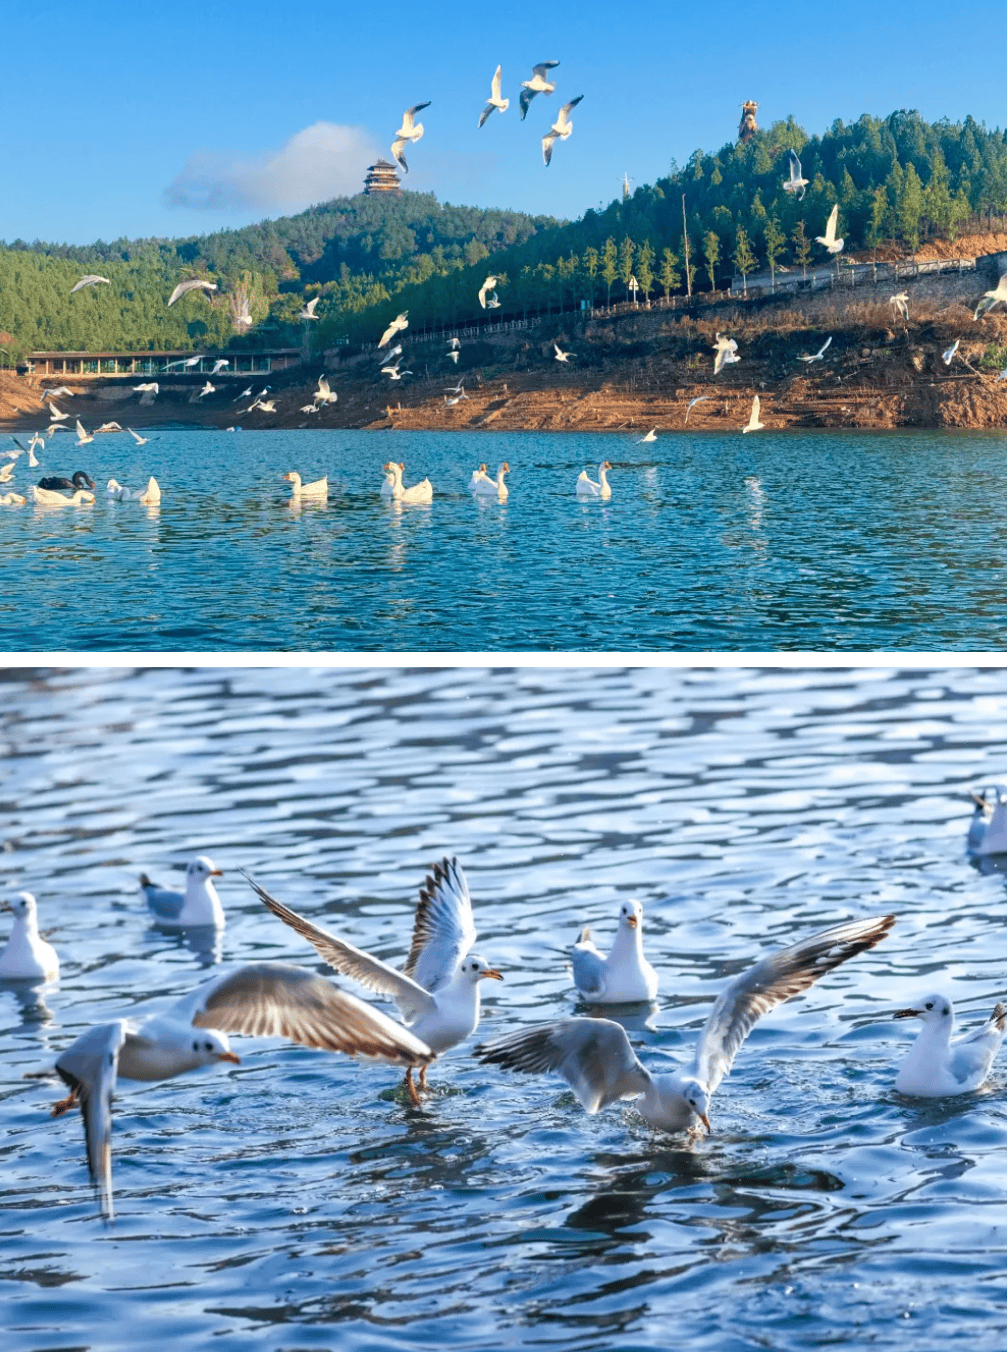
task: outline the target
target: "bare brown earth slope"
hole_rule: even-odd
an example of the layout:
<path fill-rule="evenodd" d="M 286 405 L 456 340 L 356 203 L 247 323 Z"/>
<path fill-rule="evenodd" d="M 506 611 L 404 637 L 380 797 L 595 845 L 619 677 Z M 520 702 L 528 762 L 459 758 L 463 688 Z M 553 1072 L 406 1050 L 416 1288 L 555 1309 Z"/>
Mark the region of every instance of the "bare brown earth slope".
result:
<path fill-rule="evenodd" d="M 77 396 L 63 404 L 90 429 L 110 419 L 129 426 L 401 428 L 422 429 L 672 430 L 684 427 L 688 401 L 702 397 L 689 416 L 690 429 L 738 429 L 747 419 L 754 394 L 760 395 L 762 420 L 768 428 L 863 427 L 991 428 L 1007 425 L 1007 382 L 996 379 L 1007 363 L 1007 312 L 973 320 L 975 304 L 996 279 L 983 267 L 978 272 L 908 283 L 910 319 L 902 322 L 887 299 L 892 285 L 741 303 L 727 300 L 686 310 L 624 306 L 621 313 L 555 316 L 527 329 L 463 340 L 457 367 L 449 359 L 442 339 L 417 343 L 402 335 L 411 376 L 394 383 L 381 373 L 376 351 L 348 351 L 326 372 L 339 402 L 307 415 L 321 361 L 267 378 L 276 413 L 248 412 L 249 400 L 234 402 L 246 382 L 217 378 L 218 392 L 196 401 L 205 377 L 170 377 L 153 403 L 141 405 L 128 380 L 67 381 Z M 39 399 L 44 382 L 38 377 L 0 373 L 0 427 L 27 431 L 44 425 Z M 718 331 L 736 339 L 741 360 L 714 378 L 712 344 Z M 798 358 L 815 353 L 832 336 L 823 361 L 806 364 Z M 461 381 L 467 397 L 449 406 L 447 391 Z M 556 361 L 553 342 L 575 354 L 567 364 Z M 958 339 L 961 344 L 948 366 L 940 355 Z"/>

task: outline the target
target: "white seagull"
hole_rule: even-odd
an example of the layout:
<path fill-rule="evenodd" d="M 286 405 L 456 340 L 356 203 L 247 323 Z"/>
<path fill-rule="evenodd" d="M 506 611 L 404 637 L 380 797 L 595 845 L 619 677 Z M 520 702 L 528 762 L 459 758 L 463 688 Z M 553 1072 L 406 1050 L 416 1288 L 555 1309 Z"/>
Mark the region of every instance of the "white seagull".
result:
<path fill-rule="evenodd" d="M 80 420 L 76 420 L 77 446 L 84 445 L 93 442 L 93 435 L 88 434 Z"/>
<path fill-rule="evenodd" d="M 690 400 L 687 407 L 684 423 L 687 424 L 689 419 L 689 415 L 693 407 L 700 402 L 708 400 L 711 396 L 698 396 Z"/>
<path fill-rule="evenodd" d="M 644 444 L 656 442 L 657 438 L 657 429 L 653 428 L 649 432 L 639 439 L 637 444 Z"/>
<path fill-rule="evenodd" d="M 132 388 L 134 392 L 148 393 L 159 394 L 159 385 L 157 381 L 142 383 Z"/>
<path fill-rule="evenodd" d="M 478 297 L 481 308 L 487 308 L 487 296 L 495 289 L 498 284 L 498 278 L 493 275 L 489 275 L 485 280 L 479 290 Z"/>
<path fill-rule="evenodd" d="M 89 1170 L 106 1216 L 113 1219 L 111 1156 L 111 1102 L 118 1077 L 147 1081 L 166 1079 L 213 1062 L 240 1064 L 238 1056 L 231 1051 L 227 1033 L 279 1037 L 307 1046 L 411 1067 L 425 1066 L 432 1056 L 422 1042 L 392 1020 L 307 969 L 289 964 L 267 962 L 250 964 L 211 979 L 161 1013 L 117 1019 L 84 1031 L 58 1058 L 55 1069 L 71 1091 L 52 1108 L 55 1117 L 79 1105 L 83 1117 Z"/>
<path fill-rule="evenodd" d="M 10 937 L 0 956 L 0 980 L 56 980 L 59 974 L 59 962 L 55 950 L 38 934 L 36 898 L 30 892 L 20 892 L 13 902 L 0 901 L 0 909 L 11 912 L 14 918 Z"/>
<path fill-rule="evenodd" d="M 718 375 L 725 364 L 731 364 L 742 360 L 737 354 L 737 340 L 727 338 L 717 332 L 715 336 L 716 341 L 713 347 L 715 354 L 714 376 Z"/>
<path fill-rule="evenodd" d="M 945 365 L 950 366 L 951 363 L 958 349 L 961 340 L 958 338 L 951 346 L 942 352 L 942 359 Z"/>
<path fill-rule="evenodd" d="M 327 404 L 336 402 L 338 399 L 338 394 L 332 391 L 328 381 L 324 375 L 318 376 L 317 388 L 313 398 L 316 404 Z"/>
<path fill-rule="evenodd" d="M 755 432 L 759 430 L 765 430 L 764 425 L 759 421 L 760 407 L 760 399 L 757 394 L 753 399 L 752 407 L 748 423 L 740 429 L 744 433 Z"/>
<path fill-rule="evenodd" d="M 599 481 L 595 482 L 591 480 L 586 470 L 581 472 L 576 482 L 576 496 L 581 497 L 603 499 L 611 498 L 611 488 L 607 479 L 607 472 L 612 468 L 610 463 L 606 460 L 599 465 Z"/>
<path fill-rule="evenodd" d="M 891 296 L 889 302 L 904 320 L 908 320 L 909 315 L 908 310 L 908 294 L 904 292 Z"/>
<path fill-rule="evenodd" d="M 150 441 L 150 438 L 144 437 L 135 432 L 131 427 L 126 429 L 133 438 L 135 442 L 138 446 L 142 446 L 146 444 Z"/>
<path fill-rule="evenodd" d="M 186 884 L 184 893 L 164 888 L 152 882 L 144 872 L 140 874 L 140 886 L 152 915 L 157 924 L 165 928 L 179 929 L 212 926 L 219 929 L 225 925 L 224 913 L 212 879 L 223 875 L 208 856 L 200 855 L 190 861 L 186 869 Z"/>
<path fill-rule="evenodd" d="M 216 392 L 217 387 L 213 386 L 211 382 L 208 379 L 197 397 L 201 399 L 207 395 Z"/>
<path fill-rule="evenodd" d="M 634 1098 L 640 1115 L 652 1126 L 665 1131 L 693 1130 L 701 1123 L 709 1131 L 710 1101 L 758 1018 L 782 1002 L 810 988 L 822 975 L 883 939 L 895 921 L 893 916 L 841 924 L 767 957 L 730 982 L 716 1000 L 699 1038 L 691 1064 L 669 1074 L 653 1074 L 640 1063 L 621 1024 L 606 1019 L 576 1018 L 538 1026 L 475 1048 L 477 1058 L 513 1070 L 540 1073 L 555 1071 L 564 1077 L 589 1115 L 622 1098 Z"/>
<path fill-rule="evenodd" d="M 111 284 L 109 279 L 98 275 L 90 274 L 81 278 L 78 282 L 71 290 L 71 295 L 84 288 L 99 284 Z"/>
<path fill-rule="evenodd" d="M 566 140 L 572 134 L 573 124 L 569 117 L 570 112 L 583 99 L 581 94 L 561 107 L 556 122 L 552 124 L 549 131 L 542 139 L 542 148 L 544 164 L 548 166 L 551 162 L 553 147 L 557 139 Z"/>
<path fill-rule="evenodd" d="M 794 193 L 798 201 L 803 200 L 809 180 L 803 178 L 800 160 L 795 151 L 791 149 L 788 153 L 789 157 L 789 179 L 784 181 L 783 186 L 785 191 Z"/>
<path fill-rule="evenodd" d="M 315 312 L 315 308 L 319 302 L 320 297 L 316 296 L 307 302 L 299 313 L 298 318 L 305 320 L 314 320 L 320 318 Z"/>
<path fill-rule="evenodd" d="M 598 950 L 591 939 L 589 927 L 585 926 L 578 941 L 571 950 L 574 983 L 582 996 L 594 1003 L 627 1003 L 653 1000 L 658 992 L 658 974 L 644 958 L 642 932 L 643 910 L 637 901 L 626 901 L 620 906 L 618 931 L 607 958 Z"/>
<path fill-rule="evenodd" d="M 823 244 L 830 254 L 838 254 L 843 248 L 845 239 L 836 237 L 836 232 L 838 217 L 838 202 L 833 208 L 827 222 L 825 236 L 815 237 L 816 242 Z"/>
<path fill-rule="evenodd" d="M 495 109 L 504 112 L 509 108 L 509 100 L 502 98 L 502 68 L 499 64 L 491 80 L 491 93 L 486 105 L 479 118 L 478 127 L 481 128 Z"/>
<path fill-rule="evenodd" d="M 50 399 L 49 407 L 51 420 L 56 421 L 61 421 L 67 419 L 69 415 L 58 410 L 58 409 Z"/>
<path fill-rule="evenodd" d="M 389 323 L 377 345 L 378 348 L 385 346 L 397 332 L 400 332 L 408 327 L 408 310 L 401 313 L 393 320 Z"/>
<path fill-rule="evenodd" d="M 183 295 L 195 289 L 202 289 L 209 293 L 218 289 L 218 285 L 203 279 L 192 279 L 180 283 L 175 287 L 168 301 L 168 307 L 172 305 Z"/>
<path fill-rule="evenodd" d="M 249 385 L 242 393 L 233 400 L 233 402 L 238 402 L 252 395 L 252 385 Z"/>
<path fill-rule="evenodd" d="M 552 94 L 555 90 L 555 84 L 548 79 L 548 72 L 559 65 L 559 61 L 545 61 L 534 66 L 532 79 L 521 83 L 521 93 L 518 98 L 521 112 L 521 120 L 525 119 L 531 100 L 539 93 Z"/>
<path fill-rule="evenodd" d="M 1007 1006 L 999 1002 L 987 1021 L 979 1028 L 952 1041 L 955 1019 L 951 1001 L 939 993 L 927 996 L 915 1006 L 897 1011 L 892 1017 L 898 1019 L 918 1017 L 923 1021 L 923 1027 L 898 1073 L 895 1084 L 897 1092 L 916 1097 L 942 1097 L 975 1091 L 985 1082 L 1003 1040 L 1007 1026 Z"/>
<path fill-rule="evenodd" d="M 320 412 L 318 405 L 313 402 L 304 406 L 300 406 L 298 411 L 308 414 L 316 414 Z"/>
<path fill-rule="evenodd" d="M 379 362 L 389 362 L 395 357 L 402 354 L 403 348 L 401 342 L 389 350 L 387 354 L 383 353 L 378 357 Z"/>
<path fill-rule="evenodd" d="M 977 320 L 1001 302 L 1007 304 L 1007 271 L 1000 276 L 997 287 L 993 290 L 985 292 L 983 298 L 979 303 L 974 314 L 974 320 Z"/>
<path fill-rule="evenodd" d="M 216 375 L 227 368 L 230 364 L 228 359 L 219 358 L 215 360 L 214 365 L 210 374 L 212 375 Z"/>
<path fill-rule="evenodd" d="M 571 351 L 565 351 L 561 350 L 558 344 L 554 341 L 555 357 L 556 360 L 562 362 L 567 362 L 570 357 L 577 355 Z"/>
<path fill-rule="evenodd" d="M 245 874 L 256 893 L 271 911 L 311 943 L 329 966 L 374 991 L 394 999 L 411 1032 L 437 1057 L 467 1038 L 478 1026 L 480 1011 L 479 982 L 485 978 L 503 980 L 502 975 L 471 951 L 477 935 L 466 878 L 457 857 L 446 857 L 434 866 L 421 888 L 416 909 L 411 950 L 401 971 L 361 950 L 285 907 Z M 414 1104 L 420 1101 L 408 1065 L 404 1084 Z M 420 1071 L 419 1090 L 426 1088 L 425 1065 Z"/>
<path fill-rule="evenodd" d="M 1000 854 L 1007 854 L 1007 784 L 996 783 L 987 787 L 983 794 L 972 793 L 975 809 L 967 834 L 967 849 L 970 854 L 981 856 Z"/>
<path fill-rule="evenodd" d="M 404 171 L 408 173 L 408 167 L 403 152 L 407 141 L 414 145 L 424 135 L 424 128 L 422 123 L 415 122 L 415 115 L 425 108 L 430 105 L 430 100 L 412 107 L 404 112 L 402 120 L 402 125 L 395 134 L 396 138 L 391 147 L 391 153 Z"/>
<path fill-rule="evenodd" d="M 57 388 L 48 388 L 43 391 L 40 397 L 40 402 L 43 407 L 47 399 L 51 397 L 58 397 L 62 395 L 69 397 L 75 397 L 74 392 L 64 385 Z"/>
<path fill-rule="evenodd" d="M 800 355 L 797 360 L 807 363 L 817 362 L 823 360 L 824 354 L 832 342 L 832 336 L 830 335 L 820 349 L 813 355 Z"/>

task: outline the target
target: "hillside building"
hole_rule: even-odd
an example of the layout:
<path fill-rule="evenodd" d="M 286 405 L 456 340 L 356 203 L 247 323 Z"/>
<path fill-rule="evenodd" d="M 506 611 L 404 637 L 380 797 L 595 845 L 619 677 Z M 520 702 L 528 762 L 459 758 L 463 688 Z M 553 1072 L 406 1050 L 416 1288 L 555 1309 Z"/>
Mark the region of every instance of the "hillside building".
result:
<path fill-rule="evenodd" d="M 384 159 L 379 159 L 376 164 L 369 167 L 365 180 L 364 193 L 369 195 L 379 193 L 400 193 L 401 189 L 399 177 L 395 167 Z"/>

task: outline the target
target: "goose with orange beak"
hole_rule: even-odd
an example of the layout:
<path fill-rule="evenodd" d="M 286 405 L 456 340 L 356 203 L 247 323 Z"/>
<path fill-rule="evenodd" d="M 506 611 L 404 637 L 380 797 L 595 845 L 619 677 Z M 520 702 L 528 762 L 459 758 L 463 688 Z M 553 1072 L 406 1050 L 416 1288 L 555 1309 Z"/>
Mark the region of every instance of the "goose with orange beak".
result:
<path fill-rule="evenodd" d="M 410 1032 L 438 1056 L 468 1038 L 478 1025 L 480 1014 L 480 982 L 485 978 L 502 981 L 504 976 L 471 950 L 477 936 L 466 878 L 456 857 L 446 857 L 433 867 L 421 888 L 415 914 L 412 947 L 402 971 L 387 964 L 292 911 L 244 875 L 267 908 L 313 945 L 321 957 L 338 972 L 395 1001 Z M 420 1101 L 408 1066 L 404 1084 L 414 1106 Z M 426 1066 L 420 1069 L 419 1090 L 426 1090 Z"/>

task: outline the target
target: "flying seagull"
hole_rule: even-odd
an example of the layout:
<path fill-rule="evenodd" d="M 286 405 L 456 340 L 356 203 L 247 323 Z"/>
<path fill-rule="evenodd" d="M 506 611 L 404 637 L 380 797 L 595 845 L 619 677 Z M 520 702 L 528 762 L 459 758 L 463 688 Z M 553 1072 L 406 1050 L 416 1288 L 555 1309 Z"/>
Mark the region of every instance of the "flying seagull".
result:
<path fill-rule="evenodd" d="M 79 446 L 93 442 L 93 435 L 88 434 L 80 420 L 76 420 L 77 445 Z"/>
<path fill-rule="evenodd" d="M 555 84 L 548 79 L 548 72 L 559 65 L 559 61 L 546 61 L 533 66 L 533 76 L 531 80 L 521 82 L 522 91 L 519 97 L 519 101 L 521 112 L 521 120 L 525 119 L 531 100 L 539 93 L 552 94 L 555 90 Z"/>
<path fill-rule="evenodd" d="M 554 342 L 555 356 L 555 360 L 566 363 L 570 357 L 577 355 L 570 351 L 565 351 L 561 350 L 558 344 Z"/>
<path fill-rule="evenodd" d="M 753 399 L 752 409 L 748 423 L 740 430 L 744 433 L 753 432 L 760 430 L 764 430 L 764 425 L 759 421 L 760 405 L 760 398 L 756 394 Z"/>
<path fill-rule="evenodd" d="M 238 402 L 252 395 L 252 387 L 250 384 L 242 393 L 233 400 L 233 402 Z"/>
<path fill-rule="evenodd" d="M 974 315 L 974 321 L 979 319 L 1000 303 L 1007 303 L 1007 271 L 1000 276 L 997 287 L 993 290 L 985 292 L 983 298 L 979 303 Z"/>
<path fill-rule="evenodd" d="M 803 362 L 810 363 L 823 360 L 824 354 L 832 342 L 831 334 L 816 354 L 812 355 L 802 355 L 797 358 Z"/>
<path fill-rule="evenodd" d="M 319 301 L 320 297 L 316 296 L 309 300 L 299 313 L 298 318 L 305 320 L 314 320 L 319 318 L 315 312 L 315 308 Z"/>
<path fill-rule="evenodd" d="M 423 137 L 424 131 L 423 124 L 415 122 L 415 115 L 423 109 L 430 105 L 430 100 L 412 107 L 404 112 L 401 126 L 396 133 L 396 138 L 391 147 L 391 152 L 405 173 L 409 170 L 403 154 L 404 148 L 407 141 L 413 144 Z"/>
<path fill-rule="evenodd" d="M 42 391 L 40 398 L 40 402 L 44 407 L 47 398 L 60 396 L 75 397 L 73 391 L 64 385 L 57 388 L 51 389 L 48 388 Z"/>
<path fill-rule="evenodd" d="M 684 423 L 687 424 L 691 410 L 698 403 L 709 399 L 711 396 L 698 396 L 691 399 L 687 407 Z"/>
<path fill-rule="evenodd" d="M 891 296 L 889 302 L 904 320 L 908 320 L 908 294 L 904 292 Z"/>
<path fill-rule="evenodd" d="M 501 97 L 501 76 L 502 68 L 499 64 L 491 80 L 491 93 L 486 105 L 479 118 L 478 127 L 481 128 L 495 109 L 504 112 L 509 108 L 509 100 Z"/>
<path fill-rule="evenodd" d="M 561 107 L 559 114 L 555 123 L 551 125 L 549 132 L 543 137 L 542 146 L 544 165 L 548 166 L 551 162 L 553 147 L 557 139 L 566 140 L 572 134 L 573 124 L 569 117 L 570 111 L 583 99 L 582 94 Z"/>
<path fill-rule="evenodd" d="M 828 219 L 824 236 L 815 237 L 816 242 L 823 244 L 830 254 L 838 254 L 843 248 L 845 242 L 843 238 L 837 238 L 836 232 L 838 217 L 838 202 L 833 208 Z"/>
<path fill-rule="evenodd" d="M 328 380 L 323 374 L 318 377 L 317 388 L 312 400 L 317 404 L 320 403 L 326 404 L 338 401 L 338 394 L 331 390 Z"/>
<path fill-rule="evenodd" d="M 167 304 L 170 308 L 181 296 L 194 289 L 202 289 L 208 292 L 217 291 L 218 285 L 203 279 L 192 279 L 179 283 L 174 289 Z"/>
<path fill-rule="evenodd" d="M 768 956 L 731 981 L 719 995 L 700 1034 L 691 1063 L 669 1074 L 651 1074 L 636 1057 L 622 1024 L 606 1019 L 572 1018 L 507 1035 L 475 1049 L 477 1058 L 510 1070 L 538 1073 L 557 1072 L 565 1079 L 589 1115 L 622 1098 L 635 1098 L 637 1111 L 651 1126 L 664 1131 L 692 1130 L 700 1124 L 710 1131 L 709 1113 L 712 1096 L 733 1065 L 734 1059 L 760 1016 L 813 985 L 822 975 L 878 943 L 893 926 L 894 916 L 844 923 Z"/>
<path fill-rule="evenodd" d="M 52 401 L 50 399 L 49 408 L 52 421 L 61 421 L 67 419 L 69 415 L 59 411 Z"/>
<path fill-rule="evenodd" d="M 951 346 L 942 352 L 942 359 L 945 365 L 949 367 L 958 349 L 961 340 L 958 338 Z"/>
<path fill-rule="evenodd" d="M 84 288 L 99 284 L 111 284 L 109 279 L 98 275 L 90 274 L 81 278 L 78 282 L 71 290 L 71 295 Z"/>
<path fill-rule="evenodd" d="M 217 387 L 213 386 L 211 382 L 208 379 L 197 397 L 201 399 L 207 395 L 216 392 Z"/>
<path fill-rule="evenodd" d="M 229 366 L 230 363 L 228 359 L 219 358 L 215 360 L 214 365 L 210 374 L 215 375 L 219 373 Z"/>
<path fill-rule="evenodd" d="M 150 438 L 141 436 L 132 429 L 128 428 L 126 429 L 133 438 L 135 442 L 138 446 L 142 446 L 146 444 L 150 441 Z"/>
<path fill-rule="evenodd" d="M 408 327 L 408 310 L 399 314 L 387 327 L 377 345 L 378 349 L 386 345 L 396 333 Z"/>
<path fill-rule="evenodd" d="M 146 382 L 138 385 L 132 388 L 134 392 L 152 393 L 156 396 L 159 392 L 159 386 L 158 382 Z"/>
<path fill-rule="evenodd" d="M 487 276 L 479 291 L 478 295 L 480 306 L 485 309 L 487 306 L 487 296 L 498 284 L 498 280 L 496 276 Z"/>
<path fill-rule="evenodd" d="M 718 375 L 725 365 L 737 362 L 741 360 L 737 353 L 737 341 L 722 336 L 718 331 L 715 336 L 716 341 L 714 345 L 715 357 L 714 376 Z"/>
<path fill-rule="evenodd" d="M 783 186 L 785 191 L 794 193 L 798 201 L 803 200 L 809 181 L 802 177 L 801 162 L 793 149 L 789 150 L 789 180 L 785 180 Z"/>

